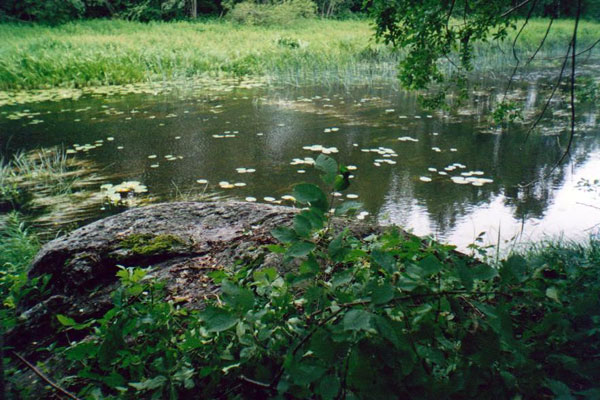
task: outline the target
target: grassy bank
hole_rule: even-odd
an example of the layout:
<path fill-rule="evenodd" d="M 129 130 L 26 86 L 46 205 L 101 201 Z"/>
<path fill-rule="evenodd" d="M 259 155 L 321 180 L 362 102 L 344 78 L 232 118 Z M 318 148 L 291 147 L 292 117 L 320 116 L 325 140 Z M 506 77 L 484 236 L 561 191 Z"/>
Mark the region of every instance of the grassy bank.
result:
<path fill-rule="evenodd" d="M 305 20 L 286 27 L 264 27 L 240 25 L 221 20 L 198 22 L 153 23 L 147 24 L 123 21 L 94 20 L 66 24 L 58 27 L 5 24 L 0 26 L 0 90 L 107 85 L 154 81 L 172 81 L 205 75 L 218 76 L 263 76 L 289 83 L 317 81 L 321 82 L 347 80 L 353 77 L 364 80 L 371 76 L 394 78 L 397 57 L 389 48 L 373 41 L 373 31 L 369 21 Z M 543 49 L 544 53 L 554 55 L 565 50 L 572 28 L 572 21 L 557 21 Z M 525 50 L 534 51 L 546 30 L 547 20 L 532 20 L 519 43 Z M 581 47 L 595 39 L 600 23 L 584 22 L 581 27 L 579 38 Z M 510 59 L 509 53 L 504 54 L 495 46 L 484 46 L 477 50 L 479 57 L 487 57 L 494 63 Z"/>

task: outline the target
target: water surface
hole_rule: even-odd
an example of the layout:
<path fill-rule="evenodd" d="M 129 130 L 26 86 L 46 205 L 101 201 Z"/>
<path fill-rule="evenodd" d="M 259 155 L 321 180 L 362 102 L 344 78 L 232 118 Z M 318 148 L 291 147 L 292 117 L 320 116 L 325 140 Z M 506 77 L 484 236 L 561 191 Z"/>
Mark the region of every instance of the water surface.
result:
<path fill-rule="evenodd" d="M 290 193 L 293 185 L 302 181 L 318 182 L 317 174 L 304 158 L 317 158 L 319 145 L 339 161 L 356 167 L 351 187 L 342 195 L 357 195 L 372 218 L 384 223 L 391 223 L 465 247 L 483 233 L 484 243 L 497 243 L 500 236 L 502 246 L 563 234 L 571 238 L 585 237 L 600 220 L 600 211 L 590 206 L 599 204 L 598 192 L 581 188 L 581 179 L 598 179 L 600 168 L 600 132 L 596 120 L 597 109 L 582 103 L 578 108 L 578 131 L 569 161 L 555 167 L 568 139 L 568 105 L 557 102 L 536 131 L 527 136 L 527 125 L 513 124 L 500 128 L 490 122 L 489 110 L 504 91 L 500 86 L 483 80 L 468 102 L 454 110 L 434 113 L 420 109 L 415 95 L 397 90 L 392 85 L 340 87 L 266 88 L 235 88 L 228 91 L 184 92 L 83 97 L 78 99 L 0 107 L 0 150 L 5 157 L 17 151 L 59 145 L 77 157 L 89 158 L 100 164 L 108 174 L 119 174 L 113 183 L 134 179 L 147 185 L 151 194 L 165 201 L 192 190 L 220 191 L 225 195 L 242 199 L 250 196 L 264 203 Z M 524 115 L 532 117 L 545 98 L 549 86 L 541 77 L 521 84 L 508 95 L 525 103 Z M 235 186 L 225 190 L 219 182 Z M 247 174 L 240 167 L 256 171 Z"/>

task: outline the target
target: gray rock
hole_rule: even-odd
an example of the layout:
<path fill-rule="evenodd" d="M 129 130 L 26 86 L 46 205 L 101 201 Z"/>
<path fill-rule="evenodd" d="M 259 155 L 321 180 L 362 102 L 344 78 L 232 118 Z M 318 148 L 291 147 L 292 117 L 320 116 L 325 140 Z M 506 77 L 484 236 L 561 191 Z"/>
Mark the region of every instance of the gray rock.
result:
<path fill-rule="evenodd" d="M 166 280 L 169 298 L 175 298 L 192 306 L 201 304 L 206 295 L 213 293 L 219 289 L 206 277 L 206 273 L 218 268 L 229 267 L 239 262 L 252 263 L 268 255 L 263 245 L 276 242 L 269 233 L 274 227 L 290 224 L 297 210 L 287 207 L 242 202 L 208 203 L 185 202 L 160 204 L 129 210 L 122 213 L 87 225 L 46 244 L 37 255 L 29 272 L 30 279 L 45 274 L 51 275 L 46 294 L 40 298 L 33 298 L 20 304 L 21 324 L 6 336 L 9 344 L 21 348 L 39 345 L 52 339 L 56 326 L 55 315 L 61 313 L 81 321 L 104 313 L 110 306 L 110 293 L 117 285 L 117 266 L 130 266 L 151 267 L 152 275 Z"/>

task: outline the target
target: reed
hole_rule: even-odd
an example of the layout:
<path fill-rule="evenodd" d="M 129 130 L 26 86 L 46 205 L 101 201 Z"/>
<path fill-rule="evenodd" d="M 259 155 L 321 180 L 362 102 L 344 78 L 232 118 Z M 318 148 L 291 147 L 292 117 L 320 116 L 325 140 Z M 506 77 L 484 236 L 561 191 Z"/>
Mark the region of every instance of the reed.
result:
<path fill-rule="evenodd" d="M 261 76 L 277 82 L 292 83 L 318 82 L 322 83 L 384 78 L 395 78 L 395 66 L 401 54 L 374 40 L 372 25 L 368 20 L 304 20 L 285 26 L 247 26 L 224 20 L 214 19 L 197 22 L 143 23 L 118 20 L 95 20 L 74 22 L 55 27 L 32 25 L 1 24 L 0 32 L 0 90 L 29 89 L 55 87 L 77 87 L 180 80 L 203 76 Z M 552 32 L 541 51 L 551 57 L 565 50 L 572 30 L 573 21 L 554 21 Z M 501 46 L 489 45 L 478 46 L 475 53 L 481 58 L 477 65 L 500 65 L 511 61 L 510 40 Z M 544 35 L 548 20 L 538 19 L 530 21 L 518 44 L 525 53 L 533 51 Z M 585 21 L 581 26 L 579 37 L 581 48 L 593 41 L 600 24 Z"/>

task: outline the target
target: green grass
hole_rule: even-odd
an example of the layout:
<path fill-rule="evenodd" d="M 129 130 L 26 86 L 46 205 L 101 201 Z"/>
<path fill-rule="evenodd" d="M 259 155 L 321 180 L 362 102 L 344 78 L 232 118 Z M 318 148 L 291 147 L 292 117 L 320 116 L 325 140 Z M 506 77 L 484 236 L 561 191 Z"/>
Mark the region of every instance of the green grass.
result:
<path fill-rule="evenodd" d="M 363 81 L 375 77 L 394 78 L 398 56 L 387 47 L 374 41 L 371 23 L 366 20 L 306 20 L 284 27 L 245 26 L 217 19 L 199 22 L 143 23 L 116 20 L 97 20 L 76 22 L 54 27 L 31 25 L 1 24 L 0 32 L 0 90 L 109 85 L 156 81 L 175 81 L 201 76 L 260 76 L 288 83 L 317 82 L 321 83 L 345 81 L 351 78 Z M 565 49 L 572 29 L 572 21 L 557 21 L 543 51 L 552 54 Z M 529 24 L 519 44 L 529 50 L 534 50 L 544 33 L 547 20 L 533 20 Z M 594 40 L 600 24 L 586 22 L 581 25 L 580 38 L 581 46 Z M 483 46 L 478 49 L 478 55 L 510 59 L 510 54 L 504 55 L 494 46 Z"/>

